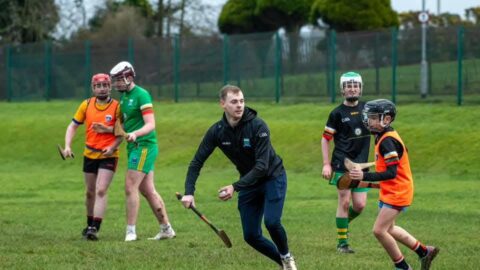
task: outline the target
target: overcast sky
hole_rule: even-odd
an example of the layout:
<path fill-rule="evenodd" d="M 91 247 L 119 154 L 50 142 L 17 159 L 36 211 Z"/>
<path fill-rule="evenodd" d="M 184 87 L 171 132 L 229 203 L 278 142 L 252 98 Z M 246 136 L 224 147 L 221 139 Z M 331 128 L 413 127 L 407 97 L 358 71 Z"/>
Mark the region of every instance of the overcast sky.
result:
<path fill-rule="evenodd" d="M 442 13 L 447 12 L 460 15 L 465 18 L 465 10 L 472 7 L 476 7 L 480 6 L 480 1 L 478 0 L 425 0 L 426 5 L 426 9 L 431 13 L 437 14 L 437 3 L 440 2 L 440 12 Z M 392 8 L 398 12 L 411 11 L 418 11 L 422 9 L 422 0 L 391 0 Z"/>
<path fill-rule="evenodd" d="M 465 18 L 465 9 L 480 6 L 480 0 L 425 0 L 427 10 L 431 13 L 436 14 L 438 10 L 438 3 L 440 3 L 440 13 L 448 12 L 453 14 L 457 14 Z M 391 0 L 392 6 L 393 9 L 398 12 L 419 11 L 422 9 L 422 0 Z M 87 16 L 87 20 L 92 16 L 97 8 L 104 6 L 106 0 L 84 0 Z M 215 18 L 218 18 L 221 8 L 228 0 L 200 0 L 205 3 L 215 7 L 215 9 L 213 13 Z M 155 4 L 159 1 L 154 0 L 150 0 L 150 2 Z M 61 0 L 56 0 L 57 3 L 63 1 Z M 70 0 L 63 0 L 68 2 Z M 289 0 L 294 1 L 296 0 Z"/>
<path fill-rule="evenodd" d="M 448 12 L 461 15 L 463 18 L 465 15 L 465 9 L 476 6 L 480 6 L 480 0 L 425 0 L 426 5 L 426 9 L 431 13 L 437 13 L 437 3 L 440 2 L 440 13 Z M 398 12 L 415 11 L 420 11 L 422 8 L 422 0 L 391 0 L 392 6 L 393 9 Z M 213 3 L 222 5 L 228 1 L 225 0 L 202 0 L 203 2 L 208 3 Z"/>
<path fill-rule="evenodd" d="M 426 5 L 426 9 L 431 13 L 437 13 L 437 3 L 441 2 L 440 3 L 440 12 L 448 12 L 461 15 L 463 18 L 465 15 L 465 9 L 476 6 L 480 6 L 480 0 L 425 0 Z M 392 6 L 393 9 L 398 12 L 413 11 L 420 11 L 422 8 L 422 0 L 391 0 Z M 93 12 L 96 6 L 101 6 L 104 4 L 104 0 L 84 0 L 87 8 L 87 12 Z M 227 2 L 226 0 L 201 0 L 204 2 L 219 7 L 218 12 L 220 12 L 220 8 L 223 4 Z M 157 2 L 152 0 L 151 2 Z"/>

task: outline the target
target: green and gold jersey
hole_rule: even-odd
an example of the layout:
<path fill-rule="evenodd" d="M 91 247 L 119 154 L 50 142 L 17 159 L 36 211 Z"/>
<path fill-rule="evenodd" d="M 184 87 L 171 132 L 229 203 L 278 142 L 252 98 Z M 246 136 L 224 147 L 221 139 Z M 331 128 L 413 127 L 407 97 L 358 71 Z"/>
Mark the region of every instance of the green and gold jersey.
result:
<path fill-rule="evenodd" d="M 148 91 L 136 85 L 132 90 L 123 93 L 120 100 L 120 106 L 123 118 L 124 128 L 127 133 L 135 131 L 143 127 L 145 123 L 143 119 L 143 115 L 149 113 L 153 113 L 153 108 L 152 99 Z M 154 144 L 157 144 L 156 134 L 155 130 L 148 134 L 137 138 L 138 145 L 142 146 Z M 134 143 L 129 143 L 128 148 L 134 147 Z"/>

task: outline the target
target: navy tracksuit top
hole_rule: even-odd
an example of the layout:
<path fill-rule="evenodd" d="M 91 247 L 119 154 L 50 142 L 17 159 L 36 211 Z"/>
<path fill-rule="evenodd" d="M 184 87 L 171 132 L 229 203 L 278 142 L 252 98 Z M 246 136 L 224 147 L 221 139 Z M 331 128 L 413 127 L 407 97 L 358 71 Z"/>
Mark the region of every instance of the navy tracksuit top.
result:
<path fill-rule="evenodd" d="M 189 166 L 185 184 L 185 195 L 193 195 L 195 190 L 195 184 L 204 163 L 217 146 L 218 146 L 236 167 L 240 174 L 240 179 L 232 184 L 236 191 L 255 186 L 267 180 L 278 176 L 284 172 L 282 159 L 275 152 L 271 144 L 270 137 L 270 132 L 266 123 L 257 116 L 257 112 L 251 108 L 245 107 L 242 118 L 237 126 L 232 128 L 229 124 L 224 114 L 221 120 L 217 122 L 209 128 Z"/>

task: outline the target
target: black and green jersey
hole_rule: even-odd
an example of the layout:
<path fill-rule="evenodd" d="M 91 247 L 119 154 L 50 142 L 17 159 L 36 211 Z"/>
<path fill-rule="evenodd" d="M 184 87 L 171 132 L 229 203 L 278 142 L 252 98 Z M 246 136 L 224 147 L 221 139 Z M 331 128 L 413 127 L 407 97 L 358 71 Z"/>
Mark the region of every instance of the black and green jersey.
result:
<path fill-rule="evenodd" d="M 120 105 L 123 118 L 124 128 L 127 133 L 129 133 L 139 129 L 143 127 L 145 123 L 143 119 L 143 115 L 142 112 L 149 109 L 151 110 L 153 108 L 152 99 L 148 91 L 136 85 L 132 90 L 123 93 L 120 100 Z M 137 138 L 136 142 L 137 141 L 140 146 L 153 144 L 157 144 L 156 134 L 155 130 L 148 134 Z M 133 147 L 133 143 L 129 143 L 128 147 Z"/>
<path fill-rule="evenodd" d="M 333 137 L 334 143 L 334 148 L 331 160 L 332 170 L 339 172 L 345 172 L 344 162 L 344 158 L 347 157 L 351 160 L 358 163 L 363 163 L 368 161 L 370 142 L 370 133 L 364 125 L 362 121 L 362 110 L 365 104 L 364 102 L 358 102 L 357 106 L 352 107 L 344 105 L 343 103 L 334 109 L 330 114 L 324 130 L 323 137 L 329 140 Z"/>

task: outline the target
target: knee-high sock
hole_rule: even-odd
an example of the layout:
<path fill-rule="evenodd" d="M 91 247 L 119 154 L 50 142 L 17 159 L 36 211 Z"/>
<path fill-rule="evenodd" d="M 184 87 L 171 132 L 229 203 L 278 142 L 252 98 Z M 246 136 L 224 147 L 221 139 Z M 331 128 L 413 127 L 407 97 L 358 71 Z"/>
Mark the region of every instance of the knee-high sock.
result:
<path fill-rule="evenodd" d="M 352 206 L 349 206 L 348 213 L 348 221 L 350 222 L 360 215 L 360 213 L 355 211 Z"/>
<path fill-rule="evenodd" d="M 344 218 L 338 217 L 336 219 L 337 230 L 337 234 L 338 246 L 347 245 L 348 243 L 348 218 Z"/>

